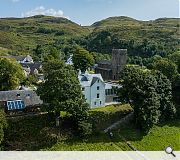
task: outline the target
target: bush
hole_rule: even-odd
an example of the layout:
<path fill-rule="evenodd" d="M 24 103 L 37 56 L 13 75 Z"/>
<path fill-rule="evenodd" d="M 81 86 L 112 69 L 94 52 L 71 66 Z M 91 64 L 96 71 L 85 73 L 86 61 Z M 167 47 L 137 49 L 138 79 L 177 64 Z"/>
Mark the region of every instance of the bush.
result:
<path fill-rule="evenodd" d="M 99 131 L 104 129 L 113 123 L 119 120 L 128 114 L 133 111 L 129 104 L 120 105 L 118 104 L 116 105 L 112 105 L 101 108 L 94 109 L 90 111 L 90 117 L 93 124 L 93 129 L 97 131 Z"/>
<path fill-rule="evenodd" d="M 2 111 L 4 110 L 0 108 L 0 151 L 1 149 L 1 145 L 4 138 L 4 130 L 7 126 L 7 124 L 4 111 Z"/>
<path fill-rule="evenodd" d="M 79 134 L 77 134 L 84 137 L 92 134 L 92 124 L 87 121 L 79 121 L 78 124 L 78 130 Z"/>

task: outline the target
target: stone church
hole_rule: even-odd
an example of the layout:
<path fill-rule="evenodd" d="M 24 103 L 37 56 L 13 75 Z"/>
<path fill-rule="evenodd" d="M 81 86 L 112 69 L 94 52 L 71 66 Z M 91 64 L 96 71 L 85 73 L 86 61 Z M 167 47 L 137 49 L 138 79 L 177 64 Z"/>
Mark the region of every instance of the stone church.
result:
<path fill-rule="evenodd" d="M 96 74 L 100 73 L 102 76 L 104 80 L 119 80 L 119 77 L 120 73 L 125 66 L 127 62 L 127 49 L 113 49 L 112 52 L 112 57 L 111 61 L 106 60 L 100 61 L 97 63 L 96 69 L 95 67 L 95 72 Z"/>

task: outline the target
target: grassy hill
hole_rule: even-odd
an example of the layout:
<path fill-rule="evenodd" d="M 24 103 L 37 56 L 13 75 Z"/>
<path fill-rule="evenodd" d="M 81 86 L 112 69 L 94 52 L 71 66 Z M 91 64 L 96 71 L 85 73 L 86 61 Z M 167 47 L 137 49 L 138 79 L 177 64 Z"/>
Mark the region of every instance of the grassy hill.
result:
<path fill-rule="evenodd" d="M 151 50 L 155 49 L 167 51 L 169 54 L 180 47 L 179 38 L 180 34 L 179 29 L 180 19 L 176 18 L 162 18 L 151 21 L 141 21 L 128 17 L 120 16 L 122 17 L 111 17 L 95 23 L 91 26 L 94 28 L 93 33 L 90 34 L 89 39 L 89 48 L 93 51 L 99 52 L 106 53 L 110 52 L 112 48 L 127 48 L 133 52 L 143 52 L 149 45 Z M 145 49 L 141 49 L 145 42 L 148 45 L 143 48 Z M 131 49 L 136 49 L 136 51 Z"/>
<path fill-rule="evenodd" d="M 137 52 L 136 54 L 143 51 L 141 47 L 145 39 L 148 43 L 148 46 L 151 46 L 150 50 L 156 49 L 170 53 L 176 50 L 180 47 L 179 42 L 180 42 L 178 37 L 180 36 L 179 27 L 180 19 L 176 18 L 161 18 L 156 20 L 150 21 L 141 21 L 128 17 L 123 16 L 117 17 L 111 17 L 101 21 L 97 22 L 90 26 L 83 27 L 67 19 L 47 16 L 38 15 L 38 16 L 29 17 L 25 18 L 0 18 L 0 53 L 9 53 L 7 52 L 22 54 L 32 53 L 32 51 L 37 45 L 41 45 L 45 46 L 57 44 L 60 49 L 62 48 L 61 44 L 65 44 L 71 46 L 73 42 L 66 42 L 70 39 L 75 39 L 75 42 L 83 46 L 89 50 L 101 53 L 111 53 L 112 48 L 127 48 L 131 52 Z M 139 50 L 136 48 L 140 48 Z M 148 54 L 147 52 L 144 54 Z"/>
<path fill-rule="evenodd" d="M 57 40 L 63 38 L 75 37 L 83 35 L 85 35 L 88 33 L 88 29 L 86 29 L 75 23 L 67 19 L 47 16 L 43 16 L 39 15 L 40 16 L 36 16 L 25 18 L 1 18 L 0 21 L 0 47 L 1 47 L 14 51 L 16 51 L 24 53 L 29 52 L 37 46 L 37 44 L 43 45 L 47 45 L 52 44 Z"/>

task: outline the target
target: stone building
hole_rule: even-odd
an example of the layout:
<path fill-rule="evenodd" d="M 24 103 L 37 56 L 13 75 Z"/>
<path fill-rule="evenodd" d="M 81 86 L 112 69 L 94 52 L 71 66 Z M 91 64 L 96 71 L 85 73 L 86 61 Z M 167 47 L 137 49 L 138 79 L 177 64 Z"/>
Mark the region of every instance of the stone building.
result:
<path fill-rule="evenodd" d="M 119 75 L 122 70 L 126 64 L 127 60 L 127 49 L 113 49 L 112 52 L 112 57 L 111 61 L 106 60 L 100 61 L 98 62 L 96 67 L 95 69 L 95 73 L 98 74 L 100 73 L 102 76 L 104 80 L 117 80 L 119 79 Z"/>

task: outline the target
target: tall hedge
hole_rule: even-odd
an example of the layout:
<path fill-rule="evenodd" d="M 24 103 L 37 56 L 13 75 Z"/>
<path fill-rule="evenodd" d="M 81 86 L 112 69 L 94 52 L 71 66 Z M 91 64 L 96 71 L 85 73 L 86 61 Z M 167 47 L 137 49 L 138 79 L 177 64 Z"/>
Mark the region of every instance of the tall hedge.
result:
<path fill-rule="evenodd" d="M 4 111 L 1 107 L 0 109 L 0 151 L 1 149 L 1 145 L 4 138 L 4 129 L 7 125 L 7 124 Z"/>

